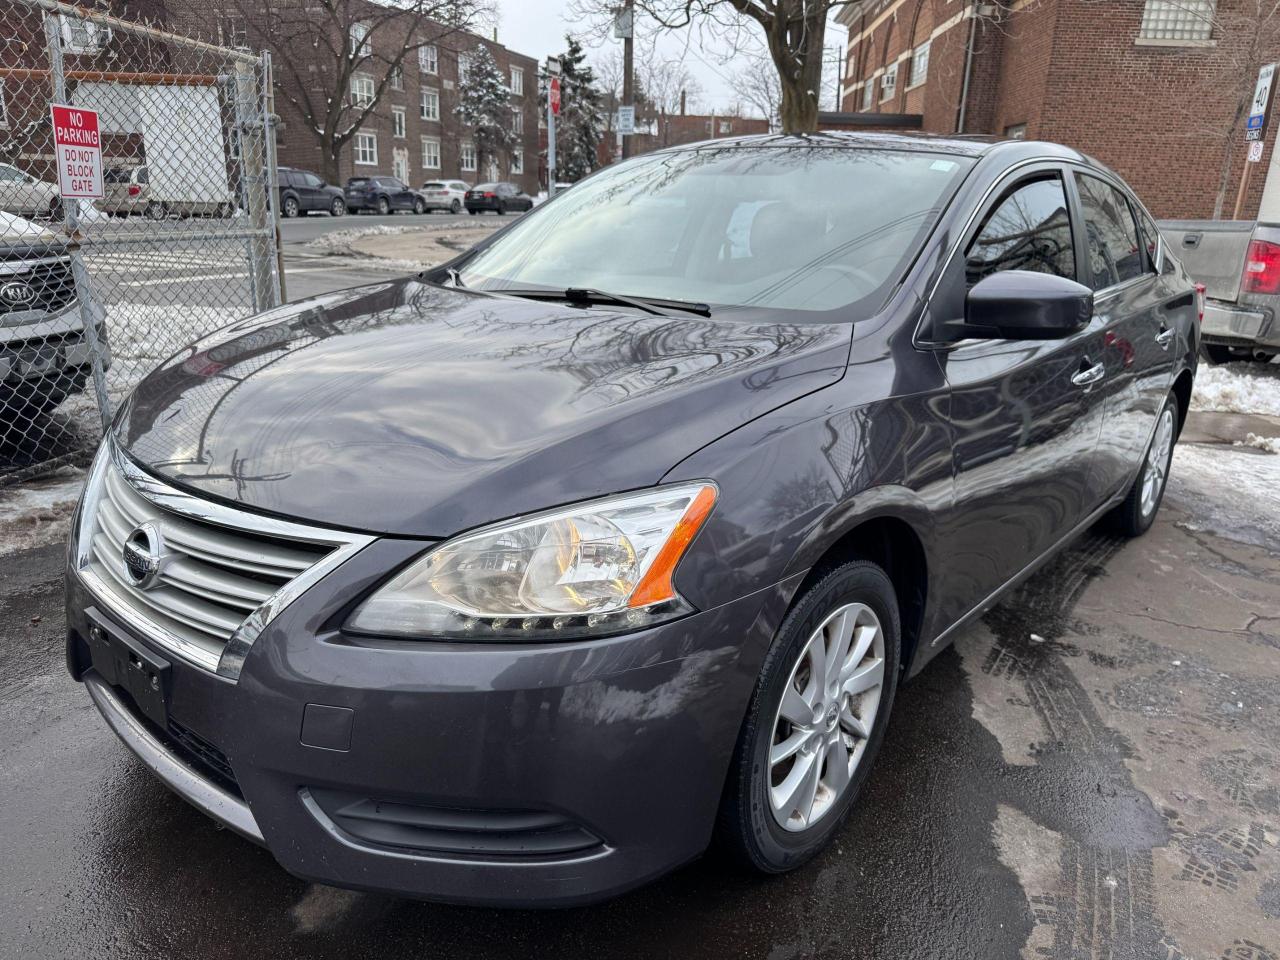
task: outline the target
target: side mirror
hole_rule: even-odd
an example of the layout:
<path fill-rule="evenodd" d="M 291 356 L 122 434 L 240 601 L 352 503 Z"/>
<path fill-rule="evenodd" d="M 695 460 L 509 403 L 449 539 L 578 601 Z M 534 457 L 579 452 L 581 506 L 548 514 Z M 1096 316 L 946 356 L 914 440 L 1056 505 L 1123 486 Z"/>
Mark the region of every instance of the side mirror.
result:
<path fill-rule="evenodd" d="M 1053 275 L 1031 271 L 1012 270 L 994 273 L 980 281 L 966 293 L 964 324 L 948 324 L 957 338 L 1051 340 L 1067 337 L 1087 326 L 1093 314 L 1093 291 L 1076 281 Z"/>

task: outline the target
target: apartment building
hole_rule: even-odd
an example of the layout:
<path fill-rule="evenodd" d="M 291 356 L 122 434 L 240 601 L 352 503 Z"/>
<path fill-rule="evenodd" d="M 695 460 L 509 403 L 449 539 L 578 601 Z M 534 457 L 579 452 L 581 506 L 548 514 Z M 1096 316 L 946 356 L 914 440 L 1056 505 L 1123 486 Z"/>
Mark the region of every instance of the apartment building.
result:
<path fill-rule="evenodd" d="M 1252 93 L 1258 63 L 1280 59 L 1280 22 L 1255 22 L 1261 8 L 1250 0 L 1015 0 L 999 3 L 960 0 L 864 0 L 841 9 L 836 17 L 849 31 L 841 93 L 841 112 L 858 115 L 859 125 L 1050 140 L 1068 144 L 1100 159 L 1127 179 L 1159 217 L 1209 217 L 1225 194 L 1225 215 L 1230 217 L 1246 156 L 1243 118 L 1235 116 L 1241 92 Z M 1255 216 L 1266 176 L 1254 176 L 1242 212 Z M 1274 123 L 1255 174 L 1265 172 L 1275 135 Z"/>

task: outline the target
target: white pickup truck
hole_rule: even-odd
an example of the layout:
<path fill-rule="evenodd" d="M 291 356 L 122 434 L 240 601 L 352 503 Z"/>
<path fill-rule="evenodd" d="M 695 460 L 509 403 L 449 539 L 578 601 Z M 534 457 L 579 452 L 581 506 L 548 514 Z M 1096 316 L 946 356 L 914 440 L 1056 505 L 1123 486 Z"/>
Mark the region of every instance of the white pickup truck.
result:
<path fill-rule="evenodd" d="M 1160 221 L 1159 228 L 1174 256 L 1181 261 L 1194 280 L 1206 286 L 1202 327 L 1202 351 L 1212 364 L 1245 359 L 1269 360 L 1280 354 L 1280 225 L 1251 221 Z"/>

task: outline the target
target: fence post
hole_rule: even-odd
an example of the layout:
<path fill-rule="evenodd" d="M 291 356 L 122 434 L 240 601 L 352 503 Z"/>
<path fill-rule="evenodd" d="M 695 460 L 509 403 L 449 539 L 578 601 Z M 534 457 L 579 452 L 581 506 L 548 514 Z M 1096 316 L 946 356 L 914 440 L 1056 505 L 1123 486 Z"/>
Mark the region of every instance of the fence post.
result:
<path fill-rule="evenodd" d="M 272 183 L 268 138 L 265 134 L 269 126 L 263 110 L 264 99 L 260 94 L 258 82 L 259 78 L 253 64 L 237 59 L 233 67 L 236 118 L 241 148 L 242 179 L 252 235 L 249 241 L 253 304 L 255 311 L 260 312 L 278 304 L 279 300 L 274 278 L 275 258 Z"/>
<path fill-rule="evenodd" d="M 96 299 L 80 252 L 79 201 L 72 199 L 61 202 L 66 238 L 65 249 L 68 255 L 83 327 L 83 336 L 88 347 L 95 393 L 104 432 L 108 429 L 113 415 L 112 405 L 106 384 L 102 344 L 99 338 L 99 325 L 105 330 L 105 311 Z M 52 104 L 68 105 L 65 81 L 61 32 L 56 14 L 45 11 L 43 17 L 48 46 L 52 89 Z"/>

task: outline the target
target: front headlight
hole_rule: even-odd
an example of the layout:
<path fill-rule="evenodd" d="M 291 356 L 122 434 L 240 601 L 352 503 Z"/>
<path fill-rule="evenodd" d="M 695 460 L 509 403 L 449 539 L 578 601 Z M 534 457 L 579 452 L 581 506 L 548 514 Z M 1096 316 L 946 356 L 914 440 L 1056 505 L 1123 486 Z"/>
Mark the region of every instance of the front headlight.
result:
<path fill-rule="evenodd" d="M 693 609 L 674 589 L 672 578 L 676 566 L 714 506 L 718 491 L 710 482 L 678 485 L 587 503 L 497 525 L 468 534 L 431 549 L 364 601 L 345 624 L 349 631 L 384 636 L 455 639 L 567 639 L 635 629 L 676 617 Z"/>

